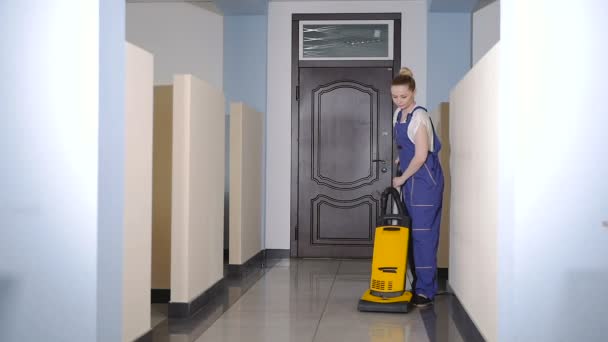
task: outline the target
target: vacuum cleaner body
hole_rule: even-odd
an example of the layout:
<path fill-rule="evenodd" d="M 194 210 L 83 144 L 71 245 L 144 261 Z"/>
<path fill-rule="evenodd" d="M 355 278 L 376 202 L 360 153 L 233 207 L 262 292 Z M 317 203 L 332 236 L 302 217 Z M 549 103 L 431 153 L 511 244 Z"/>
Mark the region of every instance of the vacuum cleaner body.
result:
<path fill-rule="evenodd" d="M 375 231 L 370 287 L 363 295 L 359 301 L 358 310 L 369 312 L 388 312 L 405 313 L 409 311 L 412 293 L 406 290 L 406 278 L 411 221 L 397 191 L 393 188 L 388 188 L 383 192 L 381 202 L 381 213 Z M 390 194 L 397 204 L 398 214 L 386 214 L 387 202 Z M 388 224 L 396 221 L 396 224 Z"/>

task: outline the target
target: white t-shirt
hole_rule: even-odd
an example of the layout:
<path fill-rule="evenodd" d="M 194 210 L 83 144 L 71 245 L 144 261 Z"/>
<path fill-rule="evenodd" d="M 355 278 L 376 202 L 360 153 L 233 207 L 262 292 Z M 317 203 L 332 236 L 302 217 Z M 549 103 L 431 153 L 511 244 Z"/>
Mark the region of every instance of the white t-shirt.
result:
<path fill-rule="evenodd" d="M 434 136 L 430 116 L 426 110 L 419 108 L 414 111 L 407 133 L 408 137 L 413 144 L 415 141 L 415 136 L 418 130 L 421 126 L 426 129 L 429 145 L 429 149 L 432 153 L 434 150 Z M 393 123 L 393 127 L 396 125 L 397 121 L 398 114 L 400 110 L 399 108 L 394 112 Z M 407 113 L 404 112 L 401 119 L 404 123 L 407 118 Z"/>

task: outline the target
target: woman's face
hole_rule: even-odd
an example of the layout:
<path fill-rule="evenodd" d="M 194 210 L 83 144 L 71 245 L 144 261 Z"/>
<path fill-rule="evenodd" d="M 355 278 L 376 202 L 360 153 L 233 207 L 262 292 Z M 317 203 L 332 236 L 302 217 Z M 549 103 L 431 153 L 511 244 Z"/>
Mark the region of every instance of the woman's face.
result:
<path fill-rule="evenodd" d="M 391 93 L 393 101 L 397 107 L 401 109 L 405 109 L 409 107 L 414 103 L 415 91 L 413 93 L 408 86 L 404 85 L 393 85 L 391 88 Z"/>

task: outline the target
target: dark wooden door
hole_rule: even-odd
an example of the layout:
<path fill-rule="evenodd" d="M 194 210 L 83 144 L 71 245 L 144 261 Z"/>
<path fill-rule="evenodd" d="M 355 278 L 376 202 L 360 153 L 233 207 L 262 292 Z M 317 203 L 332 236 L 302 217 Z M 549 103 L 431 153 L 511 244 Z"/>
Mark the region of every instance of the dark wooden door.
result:
<path fill-rule="evenodd" d="M 393 162 L 392 139 L 392 102 L 390 94 L 390 84 L 392 76 L 392 68 L 299 68 L 299 80 L 298 205 L 298 257 L 371 257 L 375 225 L 380 205 L 380 195 L 385 188 L 391 185 Z"/>

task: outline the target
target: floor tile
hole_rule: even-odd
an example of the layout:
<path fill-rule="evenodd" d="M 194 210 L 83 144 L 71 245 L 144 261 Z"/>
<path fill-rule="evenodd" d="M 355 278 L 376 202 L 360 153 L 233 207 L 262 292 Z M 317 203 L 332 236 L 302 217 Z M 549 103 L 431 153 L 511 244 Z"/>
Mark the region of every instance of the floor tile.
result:
<path fill-rule="evenodd" d="M 366 319 L 351 321 L 345 319 L 331 318 L 323 317 L 314 340 L 316 342 L 344 341 L 355 342 L 380 342 L 397 341 L 401 342 L 405 341 L 424 342 L 429 341 L 424 325 L 418 320 L 413 320 L 402 322 L 397 321 L 391 322 L 382 314 L 376 314 L 372 316 L 366 315 Z"/>
<path fill-rule="evenodd" d="M 341 263 L 338 274 L 356 274 L 371 275 L 371 260 L 343 260 Z"/>
<path fill-rule="evenodd" d="M 314 334 L 319 321 L 319 315 L 296 313 L 286 315 L 282 313 L 275 313 L 269 312 L 261 313 L 229 311 L 221 318 L 216 321 L 196 342 L 227 342 L 248 341 L 246 342 L 278 341 L 311 342 L 313 339 Z"/>
<path fill-rule="evenodd" d="M 154 340 L 158 342 L 176 342 L 235 341 L 254 342 L 258 341 L 337 342 L 386 342 L 390 341 L 435 342 L 463 342 L 462 332 L 455 296 L 438 296 L 433 307 L 421 310 L 414 308 L 410 313 L 402 314 L 357 312 L 358 299 L 369 288 L 371 262 L 367 260 L 276 259 L 266 268 L 253 271 L 244 277 L 228 277 L 224 291 L 202 310 L 187 320 L 161 320 L 160 311 L 153 322 L 161 321 L 155 329 Z"/>
<path fill-rule="evenodd" d="M 151 328 L 153 328 L 168 318 L 168 305 L 166 304 L 152 304 L 151 307 Z"/>

